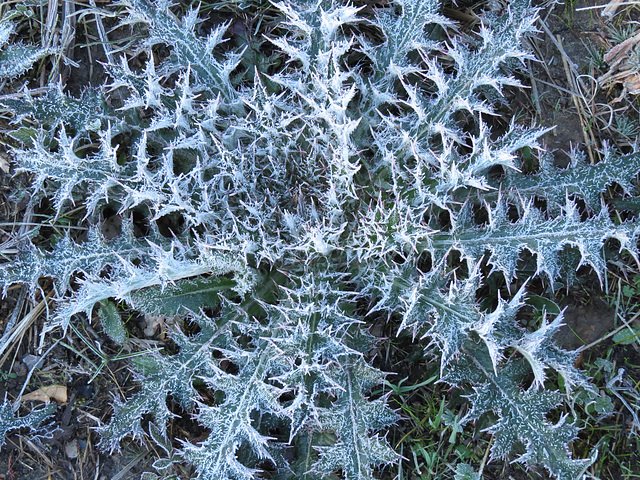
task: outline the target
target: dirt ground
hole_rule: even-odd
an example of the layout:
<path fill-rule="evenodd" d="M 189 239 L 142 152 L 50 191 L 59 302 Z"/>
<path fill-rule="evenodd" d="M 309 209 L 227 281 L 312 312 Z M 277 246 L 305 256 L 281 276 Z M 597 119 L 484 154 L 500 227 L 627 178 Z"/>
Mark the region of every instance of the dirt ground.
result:
<path fill-rule="evenodd" d="M 567 152 L 574 148 L 581 148 L 591 160 L 596 161 L 605 142 L 627 148 L 639 131 L 636 93 L 640 93 L 640 59 L 635 66 L 632 60 L 640 56 L 640 47 L 635 46 L 635 32 L 626 36 L 632 40 L 616 50 L 612 50 L 624 43 L 625 30 L 635 26 L 640 10 L 621 5 L 612 15 L 603 14 L 602 1 L 579 0 L 562 5 L 541 5 L 539 33 L 531 41 L 531 47 L 539 61 L 526 60 L 521 81 L 529 87 L 525 93 L 513 91 L 507 108 L 518 110 L 521 121 L 557 127 L 544 137 L 544 147 L 554 153 L 558 165 L 567 164 Z M 112 401 L 130 396 L 137 388 L 124 360 L 104 362 L 76 337 L 61 342 L 48 353 L 24 393 L 29 393 L 43 387 L 59 386 L 65 393 L 54 419 L 59 428 L 48 438 L 29 440 L 17 433 L 10 434 L 0 456 L 0 480 L 131 480 L 139 478 L 143 471 L 153 471 L 150 464 L 155 455 L 142 445 L 123 442 L 122 452 L 111 455 L 98 449 L 98 437 L 94 429 L 108 420 Z M 39 309 L 26 332 L 0 360 L 0 397 L 15 398 L 20 392 L 29 369 L 42 358 L 37 348 L 45 306 L 51 302 L 37 294 L 32 301 L 22 288 L 12 288 L 0 303 L 0 329 L 13 319 L 23 319 Z M 582 284 L 581 289 L 569 292 L 565 297 L 567 325 L 560 338 L 562 345 L 575 348 L 596 341 L 616 327 L 615 313 L 602 301 L 596 302 L 591 296 L 604 297 L 599 284 Z M 0 223 L 4 225 L 21 220 L 24 206 L 11 201 L 16 185 L 3 170 L 0 174 Z M 86 341 L 97 345 L 109 357 L 118 356 L 117 346 L 91 328 L 82 333 Z M 176 437 L 198 434 L 185 431 L 190 425 L 172 425 Z M 69 71 L 69 82 L 83 82 L 88 79 Z M 470 13 L 461 8 L 457 19 L 467 18 Z M 0 244 L 11 238 L 0 229 Z M 6 153 L 0 152 L 0 167 L 6 164 Z M 51 291 L 48 284 L 42 283 L 43 292 Z M 544 478 L 544 474 L 531 474 L 530 478 Z M 76 59 L 87 54 L 77 49 Z M 31 406 L 41 405 L 41 401 L 26 402 Z M 93 379 L 97 368 L 102 372 Z"/>

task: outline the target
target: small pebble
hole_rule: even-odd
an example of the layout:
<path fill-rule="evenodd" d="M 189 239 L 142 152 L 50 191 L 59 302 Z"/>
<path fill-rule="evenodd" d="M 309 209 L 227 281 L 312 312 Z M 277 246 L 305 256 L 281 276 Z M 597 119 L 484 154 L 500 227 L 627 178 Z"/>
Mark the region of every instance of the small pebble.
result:
<path fill-rule="evenodd" d="M 78 457 L 79 455 L 79 450 L 78 441 L 74 439 L 66 443 L 64 448 L 66 456 L 70 459 L 74 459 Z"/>
<path fill-rule="evenodd" d="M 22 363 L 30 370 L 32 370 L 42 359 L 42 357 L 37 356 L 30 354 L 26 354 L 22 359 Z"/>

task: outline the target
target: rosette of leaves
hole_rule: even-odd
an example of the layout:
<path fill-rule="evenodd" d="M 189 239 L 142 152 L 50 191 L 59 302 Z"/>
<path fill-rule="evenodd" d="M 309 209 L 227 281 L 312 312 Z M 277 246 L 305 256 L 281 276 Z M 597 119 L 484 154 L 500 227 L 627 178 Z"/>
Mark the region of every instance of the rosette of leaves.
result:
<path fill-rule="evenodd" d="M 188 320 L 199 328 L 191 335 L 177 325 L 169 333 L 178 353 L 138 357 L 134 363 L 141 389 L 134 397 L 117 401 L 110 422 L 99 428 L 102 448 L 116 451 L 126 435 L 155 442 L 166 454 L 144 478 L 170 478 L 174 462 L 189 462 L 200 479 L 253 479 L 267 472 L 275 479 L 374 478 L 379 467 L 398 461 L 384 434 L 399 418 L 373 390 L 385 377 L 365 357 L 377 340 L 367 333 L 367 319 L 383 314 L 398 321 L 427 351 L 440 357 L 441 381 L 463 390 L 469 403 L 464 422 L 484 421 L 493 437 L 491 459 L 515 458 L 528 465 L 543 465 L 559 479 L 578 478 L 589 462 L 572 458 L 568 446 L 578 432 L 578 419 L 549 416 L 563 401 L 563 393 L 548 388 L 547 376 L 562 375 L 566 391 L 592 388 L 573 364 L 575 356 L 552 343 L 562 318 L 546 321 L 533 333 L 520 327 L 516 317 L 526 295 L 526 286 L 488 312 L 479 307 L 476 296 L 489 266 L 510 281 L 518 275 L 518 260 L 525 251 L 535 259 L 533 274 L 554 281 L 583 264 L 604 274 L 603 244 L 611 239 L 636 256 L 637 224 L 614 224 L 601 204 L 601 193 L 614 182 L 630 193 L 640 161 L 637 151 L 620 156 L 609 150 L 598 165 L 588 165 L 576 155 L 568 169 L 557 170 L 547 158 L 534 174 L 522 174 L 521 151 L 535 149 L 546 129 L 489 121 L 498 114 L 493 100 L 508 86 L 520 86 L 511 70 L 528 54 L 520 45 L 534 27 L 537 12 L 524 0 L 513 0 L 501 11 L 483 13 L 478 29 L 463 37 L 436 0 L 400 0 L 372 6 L 325 0 L 242 4 L 251 15 L 230 14 L 228 3 L 206 5 L 209 17 L 194 7 L 185 12 L 162 0 L 123 0 L 114 14 L 120 25 L 131 25 L 139 39 L 134 50 L 105 44 L 109 81 L 74 99 L 55 84 L 48 95 L 3 103 L 16 112 L 16 124 L 26 119 L 40 127 L 29 143 L 13 149 L 18 171 L 32 174 L 32 202 L 48 197 L 58 217 L 80 206 L 90 233 L 83 243 L 64 236 L 49 250 L 30 244 L 0 270 L 3 287 L 25 282 L 34 291 L 41 276 L 53 278 L 59 305 L 44 331 L 61 332 L 100 309 L 105 330 L 117 341 L 127 341 L 111 301 L 145 314 Z M 203 439 L 170 439 L 166 425 L 175 415 L 191 415 L 209 434 Z M 124 219 L 120 236 L 107 241 L 99 232 L 101 215 L 109 209 Z M 149 232 L 137 232 L 131 219 L 143 212 Z M 458 475 L 477 476 L 468 465 L 459 466 Z M 586 203 L 587 216 L 576 207 L 577 197 Z M 243 32 L 242 42 L 231 42 L 234 32 Z M 485 211 L 485 221 L 477 221 L 476 211 Z M 459 268 L 449 268 L 457 255 Z M 179 406 L 170 410 L 169 397 Z"/>

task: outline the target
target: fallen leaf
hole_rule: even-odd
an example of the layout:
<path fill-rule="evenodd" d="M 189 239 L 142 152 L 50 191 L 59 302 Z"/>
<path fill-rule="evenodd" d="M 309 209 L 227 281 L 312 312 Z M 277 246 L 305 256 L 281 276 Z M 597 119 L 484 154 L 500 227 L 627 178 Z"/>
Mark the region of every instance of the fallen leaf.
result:
<path fill-rule="evenodd" d="M 9 173 L 10 171 L 10 164 L 8 156 L 4 153 L 0 151 L 0 170 L 5 173 Z"/>
<path fill-rule="evenodd" d="M 59 403 L 64 403 L 68 401 L 67 387 L 62 385 L 50 385 L 52 386 L 42 387 L 21 397 L 23 401 L 40 401 L 48 403 L 53 399 Z"/>
<path fill-rule="evenodd" d="M 617 84 L 622 84 L 623 88 L 622 94 L 616 99 L 612 103 L 618 102 L 628 94 L 632 94 L 636 95 L 640 93 L 640 73 L 635 62 L 632 58 L 636 58 L 640 53 L 640 32 L 619 44 L 613 47 L 604 55 L 604 59 L 610 66 L 609 70 L 597 80 L 599 85 L 603 86 Z"/>
<path fill-rule="evenodd" d="M 604 60 L 613 67 L 618 63 L 624 60 L 627 60 L 629 51 L 640 41 L 640 33 L 628 38 L 621 43 L 611 48 L 604 56 Z"/>
<path fill-rule="evenodd" d="M 165 321 L 165 317 L 161 316 L 146 314 L 144 317 L 145 323 L 145 327 L 143 332 L 146 338 L 152 337 L 158 332 L 162 332 Z"/>
<path fill-rule="evenodd" d="M 624 86 L 630 94 L 640 94 L 640 76 L 637 72 L 632 75 L 630 75 L 625 78 Z"/>

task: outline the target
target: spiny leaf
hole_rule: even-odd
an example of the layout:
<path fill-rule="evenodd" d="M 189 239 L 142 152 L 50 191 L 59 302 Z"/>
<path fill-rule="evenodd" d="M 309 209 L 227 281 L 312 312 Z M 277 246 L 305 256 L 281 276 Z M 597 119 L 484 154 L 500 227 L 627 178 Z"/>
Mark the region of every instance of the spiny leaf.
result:
<path fill-rule="evenodd" d="M 187 342 L 182 342 L 181 352 L 173 356 L 162 356 L 158 354 L 136 358 L 135 362 L 141 371 L 142 387 L 141 391 L 125 402 L 116 401 L 112 418 L 108 424 L 99 428 L 102 447 L 111 451 L 119 449 L 119 443 L 123 437 L 130 434 L 135 438 L 143 438 L 145 434 L 141 426 L 141 421 L 144 415 L 149 414 L 153 416 L 155 424 L 153 435 L 167 438 L 166 428 L 168 420 L 175 415 L 168 409 L 167 400 L 170 395 L 188 412 L 193 408 L 198 397 L 194 382 L 198 376 L 210 376 L 215 374 L 212 352 L 215 345 L 223 346 L 227 343 L 224 334 L 203 323 L 204 329 L 199 335 Z M 200 317 L 200 321 L 205 322 L 204 318 Z"/>
<path fill-rule="evenodd" d="M 197 418 L 206 428 L 211 429 L 211 435 L 198 446 L 185 442 L 181 455 L 197 466 L 199 478 L 206 479 L 210 478 L 252 480 L 257 470 L 242 464 L 237 457 L 238 449 L 243 446 L 248 447 L 259 460 L 273 460 L 268 447 L 269 438 L 259 432 L 253 425 L 252 415 L 259 412 L 263 414 L 282 415 L 282 408 L 276 400 L 283 391 L 266 383 L 267 375 L 271 368 L 270 364 L 274 359 L 273 352 L 266 348 L 242 365 L 238 375 L 230 375 L 220 372 L 214 376 L 210 376 L 205 379 L 212 389 L 225 393 L 225 402 L 218 406 L 210 406 L 200 403 Z"/>
<path fill-rule="evenodd" d="M 330 408 L 322 410 L 319 419 L 323 428 L 327 428 L 336 433 L 338 439 L 334 446 L 320 447 L 320 459 L 313 466 L 314 471 L 326 475 L 340 468 L 348 480 L 370 480 L 374 479 L 372 466 L 390 464 L 398 457 L 385 441 L 376 436 L 369 436 L 369 432 L 388 425 L 398 419 L 381 400 L 367 402 L 363 396 L 363 392 L 382 381 L 380 374 L 367 365 L 359 362 L 354 365 L 346 367 L 340 374 L 344 377 L 340 382 L 345 388 Z"/>
<path fill-rule="evenodd" d="M 80 97 L 76 99 L 64 93 L 61 85 L 57 84 L 51 88 L 42 97 L 32 97 L 27 90 L 25 97 L 15 99 L 7 98 L 0 101 L 0 105 L 10 109 L 15 116 L 15 122 L 19 122 L 28 117 L 46 127 L 51 131 L 60 124 L 70 125 L 78 135 L 100 130 L 103 120 L 109 112 L 103 96 L 95 89 L 87 89 L 83 91 Z"/>
<path fill-rule="evenodd" d="M 148 24 L 150 36 L 147 41 L 149 46 L 159 43 L 165 43 L 172 46 L 174 55 L 173 59 L 174 69 L 190 66 L 203 86 L 214 94 L 220 94 L 227 100 L 232 100 L 238 96 L 230 83 L 229 76 L 237 64 L 238 60 L 232 58 L 222 62 L 218 61 L 213 52 L 214 48 L 220 43 L 227 26 L 220 27 L 210 34 L 206 41 L 196 36 L 193 31 L 193 26 L 186 28 L 175 17 L 169 10 L 167 2 L 144 0 L 126 0 L 125 4 L 129 6 L 131 23 L 140 21 Z"/>
<path fill-rule="evenodd" d="M 451 25 L 451 21 L 440 14 L 440 2 L 432 0 L 403 0 L 394 3 L 401 5 L 402 13 L 398 16 L 390 11 L 381 10 L 378 15 L 380 24 L 387 36 L 387 42 L 374 50 L 377 67 L 378 84 L 386 83 L 386 88 L 391 87 L 390 83 L 396 76 L 401 78 L 419 69 L 412 65 L 409 59 L 409 54 L 413 51 L 429 51 L 438 44 L 430 38 L 426 27 L 430 25 L 443 27 Z"/>
<path fill-rule="evenodd" d="M 580 252 L 580 263 L 590 265 L 600 277 L 606 268 L 601 250 L 606 239 L 615 239 L 619 241 L 622 248 L 636 256 L 635 240 L 638 234 L 638 226 L 631 224 L 613 225 L 606 212 L 585 221 L 581 220 L 577 207 L 573 202 L 567 200 L 563 214 L 555 218 L 546 220 L 542 213 L 530 203 L 524 205 L 520 219 L 514 223 L 509 220 L 504 204 L 500 202 L 496 208 L 490 210 L 487 227 L 475 227 L 468 213 L 464 213 L 459 218 L 458 232 L 450 235 L 435 234 L 429 239 L 439 259 L 452 249 L 460 251 L 464 257 L 477 261 L 483 256 L 485 252 L 490 252 L 489 261 L 509 279 L 515 275 L 518 256 L 525 249 L 537 256 L 537 274 L 544 273 L 551 279 L 557 279 L 560 271 L 560 254 L 565 247 L 574 247 Z"/>
<path fill-rule="evenodd" d="M 602 205 L 601 195 L 607 187 L 615 183 L 628 193 L 635 191 L 632 183 L 640 169 L 640 152 L 635 151 L 627 154 L 614 154 L 611 148 L 606 148 L 603 160 L 594 165 L 588 165 L 583 155 L 576 151 L 572 152 L 569 166 L 563 170 L 553 166 L 551 154 L 546 154 L 541 157 L 541 163 L 539 172 L 535 174 L 526 176 L 509 171 L 500 186 L 503 194 L 510 197 L 529 198 L 535 196 L 546 199 L 548 208 L 556 214 L 565 204 L 567 196 L 576 196 L 585 201 L 586 205 L 596 213 L 600 213 Z"/>
<path fill-rule="evenodd" d="M 452 371 L 443 379 L 449 383 L 461 381 L 461 376 L 475 383 L 474 391 L 469 397 L 472 407 L 463 421 L 477 420 L 484 412 L 493 411 L 499 419 L 486 429 L 495 436 L 491 450 L 492 458 L 503 458 L 522 447 L 518 461 L 545 465 L 559 480 L 574 480 L 580 476 L 591 460 L 575 460 L 571 458 L 568 445 L 577 435 L 578 429 L 576 425 L 568 422 L 565 415 L 553 424 L 545 417 L 562 402 L 562 394 L 549 390 L 539 391 L 533 387 L 523 391 L 518 384 L 525 371 L 523 361 L 514 362 L 500 369 L 497 374 L 489 371 L 482 360 L 474 357 L 468 357 L 456 364 L 451 364 Z"/>
<path fill-rule="evenodd" d="M 55 404 L 50 404 L 38 409 L 34 409 L 27 416 L 18 417 L 14 414 L 11 403 L 5 399 L 0 406 L 0 447 L 4 444 L 6 436 L 10 431 L 27 428 L 32 435 L 39 435 L 46 436 L 50 435 L 53 429 L 51 424 L 47 425 L 42 425 L 44 421 L 51 417 L 56 409 Z"/>
<path fill-rule="evenodd" d="M 130 302 L 130 295 L 134 292 L 152 287 L 165 286 L 178 281 L 201 275 L 235 275 L 235 281 L 226 285 L 216 285 L 215 290 L 230 288 L 243 295 L 252 286 L 254 279 L 251 271 L 231 256 L 222 254 L 212 255 L 204 250 L 199 258 L 184 260 L 175 258 L 172 251 L 166 251 L 156 246 L 155 254 L 147 259 L 149 263 L 141 268 L 130 263 L 123 265 L 117 271 L 122 274 L 110 281 L 94 277 L 84 280 L 80 289 L 61 303 L 54 318 L 46 328 L 45 333 L 54 328 L 61 327 L 66 330 L 72 316 L 81 313 L 90 314 L 96 303 L 108 298 Z M 159 308 L 178 308 L 171 298 Z M 142 304 L 150 299 L 143 293 L 137 297 Z"/>
<path fill-rule="evenodd" d="M 6 47 L 0 54 L 0 80 L 12 79 L 21 75 L 29 70 L 35 62 L 48 55 L 58 52 L 53 48 L 38 47 L 30 45 L 18 44 L 13 44 Z"/>
<path fill-rule="evenodd" d="M 7 21 L 3 18 L 0 22 L 0 48 L 7 44 L 11 35 L 15 32 L 15 25 L 13 22 Z"/>
<path fill-rule="evenodd" d="M 475 471 L 469 464 L 460 463 L 456 466 L 456 470 L 454 480 L 481 480 L 480 474 Z"/>
<path fill-rule="evenodd" d="M 169 317 L 180 315 L 185 315 L 190 312 L 197 312 L 202 308 L 213 308 L 219 304 L 219 294 L 231 290 L 236 286 L 236 282 L 230 278 L 212 276 L 181 280 L 163 287 L 155 286 L 133 291 L 127 296 L 127 300 L 133 308 L 145 313 L 153 315 L 163 315 Z"/>
<path fill-rule="evenodd" d="M 70 281 L 74 274 L 81 273 L 89 275 L 99 273 L 108 265 L 121 265 L 125 262 L 138 258 L 143 250 L 143 245 L 137 241 L 124 235 L 111 241 L 105 241 L 97 230 L 91 229 L 88 233 L 86 242 L 76 244 L 70 237 L 66 236 L 57 241 L 51 252 L 42 251 L 29 243 L 24 251 L 19 252 L 17 256 L 13 261 L 0 265 L 0 282 L 5 290 L 12 284 L 23 283 L 34 289 L 39 279 L 43 277 L 51 277 L 56 283 L 56 287 L 61 294 L 70 287 Z"/>

